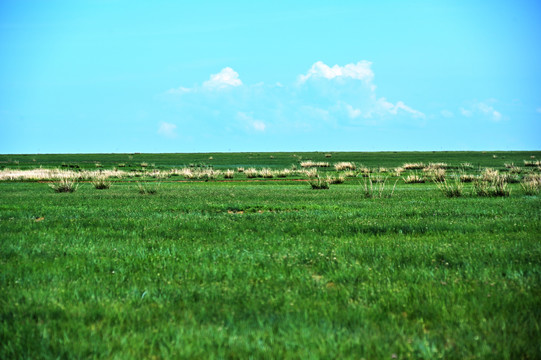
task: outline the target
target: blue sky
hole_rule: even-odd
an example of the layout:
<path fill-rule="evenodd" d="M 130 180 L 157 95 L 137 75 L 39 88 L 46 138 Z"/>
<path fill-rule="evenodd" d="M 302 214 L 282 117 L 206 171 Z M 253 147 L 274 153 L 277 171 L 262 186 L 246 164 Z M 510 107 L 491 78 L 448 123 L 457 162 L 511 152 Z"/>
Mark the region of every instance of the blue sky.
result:
<path fill-rule="evenodd" d="M 541 144 L 541 1 L 233 1 L 149 1 L 99 0 L 55 1 L 1 0 L 0 5 L 0 153 L 286 151 L 472 150 L 540 150 Z"/>

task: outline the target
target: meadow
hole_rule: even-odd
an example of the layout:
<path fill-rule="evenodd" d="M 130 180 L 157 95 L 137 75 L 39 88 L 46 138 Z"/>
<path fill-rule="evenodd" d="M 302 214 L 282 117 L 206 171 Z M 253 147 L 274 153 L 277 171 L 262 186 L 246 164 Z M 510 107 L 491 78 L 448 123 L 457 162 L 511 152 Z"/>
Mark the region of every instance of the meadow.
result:
<path fill-rule="evenodd" d="M 541 214 L 539 150 L 526 152 L 250 153 L 178 154 L 102 154 L 0 155 L 0 359 L 116 358 L 230 358 L 475 359 L 480 358 L 541 359 Z M 56 191 L 64 180 L 74 192 Z"/>

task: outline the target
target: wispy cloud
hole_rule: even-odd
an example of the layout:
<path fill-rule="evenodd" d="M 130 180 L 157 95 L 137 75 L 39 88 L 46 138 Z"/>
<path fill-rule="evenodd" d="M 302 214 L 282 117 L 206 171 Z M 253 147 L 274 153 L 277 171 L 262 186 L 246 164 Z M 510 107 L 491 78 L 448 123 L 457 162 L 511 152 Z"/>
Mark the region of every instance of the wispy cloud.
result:
<path fill-rule="evenodd" d="M 459 108 L 462 115 L 467 117 L 471 117 L 476 114 L 490 119 L 494 121 L 498 121 L 502 120 L 502 114 L 494 108 L 493 104 L 497 101 L 492 99 L 482 102 L 478 102 L 476 101 L 472 103 L 468 107 L 464 108 Z"/>
<path fill-rule="evenodd" d="M 177 125 L 170 123 L 165 122 L 161 122 L 158 129 L 157 133 L 167 138 L 175 138 L 178 136 L 177 135 L 176 131 Z"/>
<path fill-rule="evenodd" d="M 494 107 L 486 103 L 482 102 L 481 102 L 476 105 L 480 112 L 492 118 L 493 119 L 491 120 L 500 121 L 502 116 L 500 112 L 494 109 Z"/>
<path fill-rule="evenodd" d="M 238 119 L 250 130 L 254 130 L 260 132 L 264 132 L 266 128 L 266 124 L 262 121 L 257 119 L 254 119 L 252 115 L 242 112 L 238 112 L 237 115 L 237 119 Z"/>
<path fill-rule="evenodd" d="M 448 118 L 452 118 L 454 115 L 455 114 L 451 111 L 445 109 L 440 112 L 440 113 L 443 117 Z"/>

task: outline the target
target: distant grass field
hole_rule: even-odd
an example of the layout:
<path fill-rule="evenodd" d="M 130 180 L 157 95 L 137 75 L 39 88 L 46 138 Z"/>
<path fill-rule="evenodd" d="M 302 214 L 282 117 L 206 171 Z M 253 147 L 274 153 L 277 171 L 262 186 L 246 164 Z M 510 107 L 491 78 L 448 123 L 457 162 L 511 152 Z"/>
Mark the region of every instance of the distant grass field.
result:
<path fill-rule="evenodd" d="M 313 190 L 304 176 L 250 179 L 240 173 L 232 183 L 221 177 L 189 180 L 179 176 L 158 179 L 149 177 L 115 179 L 109 189 L 97 190 L 90 181 L 81 181 L 74 193 L 55 193 L 48 184 L 36 181 L 0 181 L 0 358 L 233 358 L 472 359 L 476 358 L 541 359 L 541 200 L 539 194 L 527 195 L 519 181 L 540 175 L 539 169 L 523 163 L 541 158 L 541 152 L 323 153 L 32 155 L 0 155 L 0 164 L 4 169 L 57 168 L 77 169 L 114 168 L 120 163 L 138 168 L 144 162 L 160 170 L 189 165 L 222 168 L 250 167 L 278 169 L 299 165 L 303 159 L 331 163 L 320 173 L 337 175 L 331 164 L 348 160 L 371 169 L 371 175 L 357 171 L 340 184 L 331 184 L 329 190 Z M 397 175 L 391 168 L 417 162 L 445 162 L 449 179 L 465 169 L 480 180 L 486 166 L 518 179 L 507 183 L 508 196 L 476 196 L 474 183 L 465 182 L 462 197 L 446 197 L 436 182 L 406 183 L 403 178 L 414 173 L 425 176 L 421 169 Z M 366 198 L 368 176 L 389 176 L 381 197 Z M 156 189 L 155 195 L 139 191 L 137 180 Z"/>
<path fill-rule="evenodd" d="M 257 153 L 221 153 L 171 154 L 144 154 L 140 153 L 122 154 L 45 154 L 23 155 L 0 155 L 0 168 L 5 167 L 34 168 L 39 166 L 48 167 L 57 167 L 61 165 L 78 165 L 82 168 L 94 168 L 97 161 L 106 168 L 117 167 L 119 163 L 128 167 L 139 167 L 141 163 L 167 168 L 201 164 L 210 165 L 219 168 L 242 166 L 247 167 L 251 166 L 276 168 L 287 167 L 293 164 L 298 164 L 300 160 L 326 161 L 331 163 L 343 161 L 351 161 L 370 167 L 390 167 L 399 166 L 403 163 L 429 162 L 445 162 L 455 166 L 467 161 L 476 167 L 499 167 L 506 163 L 522 164 L 524 160 L 530 160 L 531 155 L 541 160 L 541 151 L 517 151 L 503 152 L 499 151 L 479 152 L 433 152 L 299 152 L 291 153 L 279 152 Z"/>

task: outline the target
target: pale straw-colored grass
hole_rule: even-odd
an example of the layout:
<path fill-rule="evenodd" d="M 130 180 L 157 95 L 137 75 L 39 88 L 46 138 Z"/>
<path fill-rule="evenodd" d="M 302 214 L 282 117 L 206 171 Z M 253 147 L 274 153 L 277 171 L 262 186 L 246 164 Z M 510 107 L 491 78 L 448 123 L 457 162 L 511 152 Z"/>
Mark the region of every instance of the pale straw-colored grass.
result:
<path fill-rule="evenodd" d="M 425 166 L 423 163 L 419 162 L 417 163 L 405 163 L 401 166 L 406 170 L 419 170 L 424 168 Z"/>
<path fill-rule="evenodd" d="M 355 170 L 356 170 L 356 166 L 355 163 L 351 162 L 338 162 L 334 164 L 334 167 L 336 171 Z"/>
<path fill-rule="evenodd" d="M 40 168 L 38 169 L 21 170 L 7 169 L 0 170 L 0 181 L 23 181 L 27 180 L 36 181 L 53 181 L 65 179 L 82 180 L 91 180 L 98 177 L 113 178 L 122 178 L 131 175 L 129 173 L 117 170 L 90 170 L 76 171 L 60 169 L 55 168 L 51 169 Z"/>
<path fill-rule="evenodd" d="M 306 160 L 308 161 L 304 161 L 300 162 L 300 166 L 303 168 L 322 167 L 328 167 L 331 165 L 327 162 L 315 162 L 311 160 Z"/>

